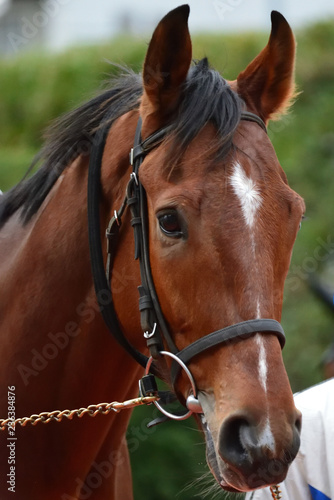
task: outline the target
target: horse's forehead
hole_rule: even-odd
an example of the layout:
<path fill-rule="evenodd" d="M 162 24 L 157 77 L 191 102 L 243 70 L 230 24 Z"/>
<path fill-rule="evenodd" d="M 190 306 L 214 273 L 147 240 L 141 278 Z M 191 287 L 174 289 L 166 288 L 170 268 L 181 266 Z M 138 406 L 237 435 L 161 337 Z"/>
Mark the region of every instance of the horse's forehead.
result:
<path fill-rule="evenodd" d="M 226 204 L 227 198 L 229 204 L 242 209 L 247 224 L 252 225 L 258 210 L 267 203 L 275 202 L 276 195 L 282 200 L 290 198 L 292 190 L 287 185 L 283 170 L 280 165 L 271 142 L 264 132 L 257 124 L 241 122 L 234 138 L 234 147 L 223 160 L 215 158 L 212 153 L 217 132 L 212 124 L 205 126 L 184 152 L 174 170 L 168 163 L 168 145 L 153 151 L 147 159 L 147 166 L 143 168 L 143 183 L 153 200 L 158 200 L 159 204 L 189 205 L 197 209 L 205 204 L 208 212 Z M 265 190 L 265 197 L 261 196 Z"/>
<path fill-rule="evenodd" d="M 208 230 L 213 227 L 213 222 L 220 224 L 227 230 L 231 229 L 231 221 L 238 224 L 246 230 L 247 234 L 260 236 L 265 231 L 271 232 L 271 228 L 275 226 L 275 221 L 283 220 L 286 213 L 290 213 L 290 223 L 294 226 L 294 221 L 300 218 L 304 209 L 302 199 L 286 183 L 280 174 L 281 169 L 280 165 L 266 165 L 262 168 L 252 159 L 243 154 L 236 154 L 226 162 L 222 162 L 211 170 L 197 169 L 196 162 L 192 165 L 193 170 L 192 174 L 182 176 L 176 183 L 168 180 L 156 179 L 154 187 L 150 186 L 147 191 L 150 204 L 153 211 L 157 212 L 171 206 L 186 210 L 189 217 L 201 217 L 202 222 L 207 221 Z M 271 224 L 266 226 L 265 221 Z"/>
<path fill-rule="evenodd" d="M 141 179 L 150 197 L 160 204 L 168 203 L 178 205 L 191 205 L 197 209 L 202 205 L 210 207 L 206 202 L 215 199 L 217 204 L 224 204 L 228 193 L 237 194 L 239 198 L 248 194 L 260 174 L 253 172 L 250 164 L 246 157 L 235 156 L 217 161 L 197 148 L 189 147 L 177 166 L 174 169 L 160 159 L 158 154 L 151 157 L 142 171 Z"/>

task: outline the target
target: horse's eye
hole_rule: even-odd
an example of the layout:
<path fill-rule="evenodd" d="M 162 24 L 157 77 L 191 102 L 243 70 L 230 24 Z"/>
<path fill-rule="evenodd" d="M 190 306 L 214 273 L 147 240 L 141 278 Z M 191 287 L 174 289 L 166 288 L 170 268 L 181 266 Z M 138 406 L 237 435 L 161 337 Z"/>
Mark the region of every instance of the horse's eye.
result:
<path fill-rule="evenodd" d="M 183 232 L 182 230 L 180 221 L 177 212 L 174 210 L 170 210 L 172 211 L 162 213 L 158 215 L 158 219 L 160 228 L 165 235 L 175 238 L 179 238 L 183 236 Z"/>

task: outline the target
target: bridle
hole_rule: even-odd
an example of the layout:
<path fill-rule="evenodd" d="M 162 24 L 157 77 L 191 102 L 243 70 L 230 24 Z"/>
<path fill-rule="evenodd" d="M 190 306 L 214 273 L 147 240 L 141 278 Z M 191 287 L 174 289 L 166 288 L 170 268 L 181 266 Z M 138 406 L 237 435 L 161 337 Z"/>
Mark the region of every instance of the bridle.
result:
<path fill-rule="evenodd" d="M 140 383 L 140 391 L 142 396 L 154 394 L 157 390 L 152 373 L 161 377 L 161 372 L 158 367 L 161 356 L 168 356 L 173 358 L 171 370 L 171 384 L 174 385 L 181 369 L 183 369 L 188 377 L 192 388 L 192 393 L 186 401 L 187 413 L 182 415 L 174 415 L 163 409 L 159 403 L 155 403 L 166 416 L 179 420 L 189 417 L 193 412 L 202 414 L 202 409 L 197 397 L 197 390 L 195 382 L 187 366 L 194 357 L 216 346 L 247 338 L 259 332 L 273 334 L 277 336 L 282 348 L 285 343 L 285 334 L 280 323 L 272 319 L 253 319 L 225 327 L 201 338 L 179 351 L 175 344 L 160 306 L 152 275 L 149 256 L 149 234 L 146 192 L 140 181 L 139 169 L 147 154 L 162 143 L 165 138 L 173 129 L 173 124 L 160 129 L 142 141 L 141 136 L 142 121 L 140 117 L 135 132 L 134 145 L 130 153 L 130 161 L 132 168 L 124 199 L 119 210 L 115 210 L 106 230 L 107 244 L 107 262 L 105 271 L 102 248 L 99 207 L 101 186 L 100 175 L 104 147 L 110 126 L 106 117 L 106 123 L 99 129 L 91 151 L 88 178 L 88 224 L 91 267 L 97 300 L 106 325 L 119 344 L 142 366 L 147 369 Z M 119 232 L 122 222 L 122 215 L 128 206 L 131 213 L 131 224 L 134 230 L 135 258 L 139 260 L 141 283 L 139 287 L 139 306 L 141 321 L 141 326 L 150 354 L 149 358 L 129 343 L 121 328 L 114 308 L 110 281 Z M 259 116 L 244 110 L 239 119 L 256 123 L 267 133 L 265 124 Z M 169 351 L 164 350 L 167 344 Z"/>

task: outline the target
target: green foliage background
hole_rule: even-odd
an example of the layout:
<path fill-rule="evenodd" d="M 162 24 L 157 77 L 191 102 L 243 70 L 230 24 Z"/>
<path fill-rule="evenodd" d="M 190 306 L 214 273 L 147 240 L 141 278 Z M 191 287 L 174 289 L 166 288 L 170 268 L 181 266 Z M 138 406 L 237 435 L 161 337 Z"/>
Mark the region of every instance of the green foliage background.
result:
<path fill-rule="evenodd" d="M 315 271 L 328 278 L 329 263 L 333 263 L 334 249 L 333 213 L 334 143 L 334 23 L 330 22 L 309 27 L 297 33 L 298 46 L 296 76 L 300 94 L 291 112 L 280 121 L 270 123 L 269 133 L 281 163 L 288 176 L 290 185 L 304 197 L 307 205 L 307 218 L 298 236 L 286 288 L 282 322 L 288 338 L 284 356 L 293 391 L 300 390 L 321 380 L 322 376 L 320 361 L 322 354 L 334 337 L 333 318 L 331 312 L 309 292 L 306 277 L 307 271 Z M 111 41 L 108 45 L 72 49 L 60 55 L 37 53 L 25 54 L 14 59 L 0 61 L 0 187 L 4 192 L 21 178 L 41 144 L 44 129 L 54 118 L 95 95 L 111 72 L 118 71 L 104 59 L 129 66 L 139 71 L 146 51 L 146 41 L 127 37 Z M 148 431 L 144 424 L 150 415 L 156 412 L 150 408 L 135 410 L 129 433 L 131 445 L 136 500 L 164 499 L 203 497 L 203 480 L 184 490 L 186 485 L 207 473 L 204 449 L 201 437 L 194 423 L 168 423 Z M 234 79 L 266 44 L 267 36 L 250 33 L 236 36 L 204 35 L 194 37 L 194 58 L 208 56 L 212 65 L 222 72 L 225 78 Z M 320 247 L 322 258 L 318 258 Z M 224 496 L 218 493 L 217 498 Z"/>

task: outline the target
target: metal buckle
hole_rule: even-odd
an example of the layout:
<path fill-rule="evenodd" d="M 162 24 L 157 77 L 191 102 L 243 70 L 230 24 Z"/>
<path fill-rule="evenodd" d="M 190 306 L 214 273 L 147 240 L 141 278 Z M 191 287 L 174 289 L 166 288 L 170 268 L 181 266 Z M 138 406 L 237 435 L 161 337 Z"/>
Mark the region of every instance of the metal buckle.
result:
<path fill-rule="evenodd" d="M 121 223 L 119 219 L 118 214 L 116 210 L 114 210 L 114 218 L 118 226 L 120 227 Z"/>
<path fill-rule="evenodd" d="M 115 237 L 115 229 L 113 230 L 114 226 L 115 228 L 115 223 L 119 228 L 121 225 L 121 220 L 116 210 L 114 210 L 114 212 L 113 216 L 110 220 L 105 232 L 105 236 L 107 239 L 107 254 L 109 255 L 111 252 L 111 242 L 114 235 Z"/>
<path fill-rule="evenodd" d="M 138 184 L 138 179 L 136 174 L 137 173 L 133 172 L 130 174 L 130 178 L 134 180 L 135 183 L 138 187 L 139 182 Z"/>
<path fill-rule="evenodd" d="M 184 364 L 182 360 L 178 358 L 175 354 L 167 351 L 160 351 L 159 354 L 166 356 L 171 358 L 178 363 L 185 372 L 189 379 L 191 386 L 192 390 L 192 394 L 189 395 L 186 404 L 189 411 L 182 415 L 176 415 L 171 413 L 166 410 L 160 405 L 158 401 L 153 401 L 154 405 L 158 408 L 160 412 L 171 419 L 180 421 L 188 418 L 194 413 L 204 413 L 200 404 L 197 398 L 197 391 L 194 379 L 188 367 Z M 153 359 L 154 358 L 150 357 L 147 363 L 145 370 L 145 375 L 148 375 Z"/>
<path fill-rule="evenodd" d="M 153 332 L 145 331 L 143 335 L 145 339 L 149 339 L 153 337 L 155 334 L 157 326 L 157 323 L 154 323 L 152 331 Z"/>

